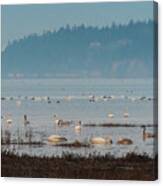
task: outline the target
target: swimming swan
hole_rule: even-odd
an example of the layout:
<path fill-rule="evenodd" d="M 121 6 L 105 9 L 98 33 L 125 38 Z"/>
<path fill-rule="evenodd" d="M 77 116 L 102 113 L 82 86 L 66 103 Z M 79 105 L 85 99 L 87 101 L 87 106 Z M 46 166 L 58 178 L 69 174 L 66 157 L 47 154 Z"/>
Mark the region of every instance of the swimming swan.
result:
<path fill-rule="evenodd" d="M 148 132 L 146 132 L 146 127 L 145 126 L 141 127 L 143 128 L 143 140 L 145 140 L 149 138 L 155 138 L 157 136 L 155 134 Z"/>
<path fill-rule="evenodd" d="M 81 130 L 81 121 L 80 121 L 76 124 L 75 129 L 75 131 L 78 132 L 82 131 Z"/>
<path fill-rule="evenodd" d="M 117 144 L 128 145 L 134 144 L 132 143 L 134 142 L 130 139 L 126 138 L 119 138 L 119 141 L 118 139 Z"/>
<path fill-rule="evenodd" d="M 112 144 L 112 139 L 108 138 L 98 137 L 93 137 L 92 139 L 91 137 L 90 143 L 95 144 Z"/>
<path fill-rule="evenodd" d="M 112 113 L 108 113 L 108 117 L 110 118 L 114 118 L 114 114 Z"/>
<path fill-rule="evenodd" d="M 66 141 L 68 140 L 64 137 L 57 135 L 52 135 L 48 137 L 48 141 L 54 143 Z"/>

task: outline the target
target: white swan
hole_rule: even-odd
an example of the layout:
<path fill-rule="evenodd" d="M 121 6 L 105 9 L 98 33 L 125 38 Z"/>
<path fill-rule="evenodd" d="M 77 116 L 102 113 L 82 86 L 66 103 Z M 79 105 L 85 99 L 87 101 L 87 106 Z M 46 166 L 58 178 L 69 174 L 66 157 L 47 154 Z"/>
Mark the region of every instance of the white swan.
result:
<path fill-rule="evenodd" d="M 95 96 L 94 95 L 90 95 L 89 98 L 89 102 L 95 102 Z"/>
<path fill-rule="evenodd" d="M 143 140 L 145 140 L 149 138 L 155 138 L 157 136 L 155 134 L 148 132 L 146 132 L 146 127 L 145 126 L 141 127 L 143 128 Z"/>
<path fill-rule="evenodd" d="M 12 124 L 13 120 L 11 119 L 7 119 L 6 122 L 8 124 Z"/>
<path fill-rule="evenodd" d="M 128 118 L 129 117 L 129 113 L 128 112 L 124 112 L 123 114 L 124 118 Z"/>
<path fill-rule="evenodd" d="M 117 144 L 129 145 L 134 143 L 133 142 L 131 139 L 127 138 L 122 138 L 120 137 L 117 142 Z"/>
<path fill-rule="evenodd" d="M 67 141 L 67 139 L 65 137 L 57 135 L 52 135 L 48 137 L 48 141 L 54 143 L 60 142 Z"/>
<path fill-rule="evenodd" d="M 42 97 L 40 96 L 35 96 L 35 101 L 39 102 L 42 101 Z"/>
<path fill-rule="evenodd" d="M 60 120 L 55 113 L 54 116 L 53 116 L 55 124 L 57 124 L 58 125 Z"/>
<path fill-rule="evenodd" d="M 108 113 L 108 117 L 110 118 L 114 118 L 114 114 L 112 113 Z"/>
<path fill-rule="evenodd" d="M 66 141 L 68 140 L 64 137 L 56 134 L 54 134 L 48 137 L 48 141 L 52 143 L 56 143 Z M 55 119 L 55 131 L 57 134 L 57 126 L 59 126 L 60 121 L 64 121 L 63 120 L 57 119 Z M 53 117 L 56 118 L 57 118 L 57 116 L 55 113 Z"/>
<path fill-rule="evenodd" d="M 12 119 L 12 115 L 11 114 L 7 114 L 4 118 L 6 122 L 7 125 L 11 125 L 13 121 Z"/>
<path fill-rule="evenodd" d="M 16 102 L 16 106 L 19 107 L 21 106 L 21 100 L 17 100 Z"/>
<path fill-rule="evenodd" d="M 76 124 L 75 129 L 75 131 L 78 132 L 82 131 L 81 130 L 81 121 L 80 121 Z"/>
<path fill-rule="evenodd" d="M 101 137 L 93 137 L 92 139 L 91 137 L 90 143 L 95 144 L 112 144 L 112 139 L 108 137 L 107 138 Z"/>
<path fill-rule="evenodd" d="M 71 121 L 65 121 L 61 119 L 58 118 L 56 114 L 52 117 L 54 117 L 55 124 L 56 124 L 61 127 L 64 126 L 68 126 L 73 122 Z"/>
<path fill-rule="evenodd" d="M 65 95 L 64 100 L 69 101 L 73 100 L 72 99 L 72 97 L 70 96 L 66 96 Z"/>

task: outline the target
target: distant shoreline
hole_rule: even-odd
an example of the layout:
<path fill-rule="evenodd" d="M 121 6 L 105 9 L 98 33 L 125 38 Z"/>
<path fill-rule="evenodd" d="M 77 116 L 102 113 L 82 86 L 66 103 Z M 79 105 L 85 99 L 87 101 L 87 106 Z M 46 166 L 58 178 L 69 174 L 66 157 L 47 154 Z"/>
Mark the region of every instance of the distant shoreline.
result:
<path fill-rule="evenodd" d="M 154 78 L 152 77 L 143 77 L 145 78 L 139 77 L 130 78 L 128 77 L 124 78 L 123 76 L 123 78 L 119 77 L 93 77 L 89 76 L 91 77 L 85 77 L 81 76 L 73 77 L 68 76 L 60 77 L 55 76 L 51 77 L 46 77 L 42 76 L 38 77 L 27 76 L 25 77 L 17 77 L 19 78 L 13 77 L 1 77 L 2 80 L 34 80 L 49 79 L 47 80 L 52 79 L 61 79 L 65 80 L 63 79 L 70 80 L 85 80 L 89 79 L 89 80 L 93 79 L 92 80 L 96 79 L 103 80 L 123 80 L 121 81 L 130 80 L 147 80 L 154 81 Z"/>

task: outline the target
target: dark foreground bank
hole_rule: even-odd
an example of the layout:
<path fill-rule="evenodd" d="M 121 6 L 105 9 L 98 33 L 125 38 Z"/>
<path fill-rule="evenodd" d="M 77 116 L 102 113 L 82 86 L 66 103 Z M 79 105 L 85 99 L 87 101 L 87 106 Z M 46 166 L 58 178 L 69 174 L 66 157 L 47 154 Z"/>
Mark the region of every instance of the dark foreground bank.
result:
<path fill-rule="evenodd" d="M 109 155 L 101 156 L 94 156 L 90 155 L 89 157 L 80 157 L 79 155 L 69 154 L 65 154 L 61 157 L 33 157 L 26 155 L 19 156 L 12 153 L 2 152 L 1 155 L 1 160 L 2 164 L 1 169 L 1 173 L 3 177 L 27 177 L 58 178 L 65 178 L 88 179 L 101 179 L 120 180 L 124 179 L 129 180 L 153 180 L 157 179 L 157 163 L 158 157 L 151 158 L 146 155 L 138 155 L 131 153 L 122 158 L 115 158 Z"/>

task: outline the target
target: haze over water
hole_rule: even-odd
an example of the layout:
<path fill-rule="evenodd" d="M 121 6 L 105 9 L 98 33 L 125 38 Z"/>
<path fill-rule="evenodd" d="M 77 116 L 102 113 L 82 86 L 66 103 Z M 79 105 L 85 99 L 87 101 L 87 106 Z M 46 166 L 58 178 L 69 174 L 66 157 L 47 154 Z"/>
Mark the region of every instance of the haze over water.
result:
<path fill-rule="evenodd" d="M 16 149 L 19 153 L 24 152 L 31 154 L 42 155 L 55 155 L 60 154 L 64 151 L 77 152 L 84 155 L 90 152 L 92 153 L 96 151 L 102 154 L 109 152 L 115 155 L 121 155 L 129 151 L 137 151 L 141 153 L 146 152 L 152 155 L 153 153 L 153 140 L 151 139 L 145 142 L 142 139 L 142 128 L 108 127 L 83 127 L 80 134 L 75 133 L 73 123 L 70 127 L 58 128 L 55 127 L 53 118 L 54 114 L 65 120 L 72 120 L 76 122 L 81 119 L 82 124 L 90 123 L 103 124 L 101 123 L 141 124 L 153 124 L 153 83 L 152 79 L 16 79 L 6 79 L 2 81 L 2 97 L 6 97 L 6 100 L 2 101 L 2 117 L 9 113 L 12 115 L 13 122 L 12 127 L 12 139 L 16 138 L 17 130 L 19 127 L 24 132 L 23 115 L 27 115 L 36 139 L 40 138 L 38 134 L 43 134 L 43 139 L 46 143 L 49 135 L 58 134 L 66 137 L 70 143 L 77 139 L 81 141 L 88 142 L 92 136 L 110 136 L 113 140 L 113 145 L 95 146 L 87 150 L 79 149 L 73 149 L 51 146 L 49 145 L 41 147 L 32 147 L 22 146 Z M 116 145 L 116 142 L 120 136 L 130 138 L 134 141 L 133 145 L 127 147 Z M 130 117 L 126 118 L 123 117 L 123 112 L 128 112 Z M 49 103 L 41 98 L 49 97 L 52 102 Z M 115 118 L 108 118 L 108 113 L 113 113 Z M 96 97 L 94 101 L 90 102 L 92 96 Z M 21 105 L 17 105 L 17 100 L 21 100 Z M 37 98 L 35 100 L 31 100 L 32 96 Z M 149 128 L 150 132 L 154 128 Z M 2 120 L 2 126 L 5 121 Z"/>

